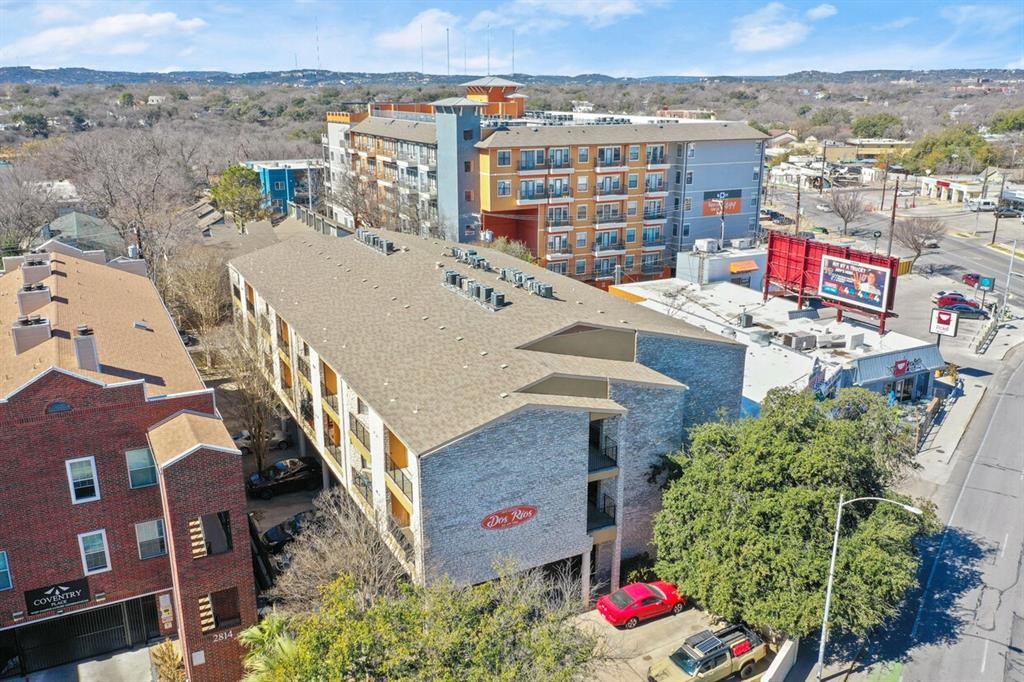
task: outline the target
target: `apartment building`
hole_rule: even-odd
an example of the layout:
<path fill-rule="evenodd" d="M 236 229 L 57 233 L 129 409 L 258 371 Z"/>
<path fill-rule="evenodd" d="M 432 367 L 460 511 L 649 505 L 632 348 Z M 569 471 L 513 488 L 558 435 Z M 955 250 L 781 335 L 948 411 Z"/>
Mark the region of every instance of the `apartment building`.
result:
<path fill-rule="evenodd" d="M 0 321 L 6 330 L 0 344 L 0 484 L 0 678 L 20 675 L 177 635 L 190 681 L 236 682 L 242 675 L 239 631 L 255 622 L 255 596 L 247 529 L 241 458 L 217 412 L 213 391 L 205 387 L 141 261 L 122 259 L 106 262 L 102 251 L 82 251 L 54 239 L 27 256 L 4 258 L 0 286 Z"/>
<path fill-rule="evenodd" d="M 229 266 L 236 320 L 247 339 L 262 351 L 264 367 L 281 398 L 323 460 L 334 485 L 343 486 L 376 524 L 414 580 L 422 582 L 444 575 L 468 584 L 493 579 L 497 562 L 510 560 L 523 569 L 564 563 L 588 581 L 617 587 L 622 559 L 650 549 L 652 517 L 660 505 L 660 490 L 646 480 L 651 465 L 681 446 L 688 426 L 740 411 L 744 348 L 724 338 L 634 305 L 584 283 L 490 249 L 466 250 L 437 238 L 362 229 L 355 235 L 338 239 L 313 232 L 232 260 Z"/>
<path fill-rule="evenodd" d="M 324 155 L 331 167 L 329 179 L 336 193 L 355 177 L 375 184 L 379 199 L 387 205 L 404 206 L 389 228 L 425 232 L 462 242 L 505 237 L 526 243 L 539 261 L 552 271 L 604 286 L 615 280 L 626 281 L 669 276 L 676 251 L 689 250 L 697 238 L 747 238 L 757 230 L 765 135 L 741 122 L 678 119 L 673 116 L 626 116 L 594 113 L 527 111 L 517 83 L 493 77 L 465 83 L 466 96 L 433 103 L 372 103 L 364 113 L 329 113 Z M 345 208 L 334 204 L 329 217 L 345 216 Z M 348 211 L 349 226 L 357 222 Z"/>

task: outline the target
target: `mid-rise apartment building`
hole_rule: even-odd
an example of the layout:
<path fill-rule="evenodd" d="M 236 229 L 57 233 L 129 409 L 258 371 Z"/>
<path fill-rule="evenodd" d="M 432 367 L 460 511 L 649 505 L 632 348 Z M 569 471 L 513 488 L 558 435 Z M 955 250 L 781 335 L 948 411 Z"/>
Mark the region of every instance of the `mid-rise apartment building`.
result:
<path fill-rule="evenodd" d="M 371 103 L 365 112 L 328 114 L 325 156 L 330 167 L 328 180 L 335 195 L 362 182 L 361 188 L 375 187 L 378 200 L 400 213 L 390 224 L 372 226 L 438 235 L 454 241 L 468 242 L 504 237 L 526 243 L 539 261 L 554 272 L 601 284 L 669 275 L 676 251 L 689 250 L 699 238 L 734 239 L 755 235 L 760 204 L 765 135 L 741 122 L 569 112 L 528 112 L 518 84 L 496 77 L 465 83 L 467 96 L 433 103 Z M 351 227 L 360 221 L 336 201 L 330 203 L 330 217 L 348 220 Z"/>
<path fill-rule="evenodd" d="M 343 239 L 312 232 L 233 260 L 229 267 L 237 321 L 249 342 L 261 349 L 265 369 L 281 399 L 325 462 L 333 484 L 343 486 L 380 528 L 408 572 L 419 582 L 446 575 L 460 582 L 475 583 L 494 578 L 496 562 L 510 560 L 523 569 L 564 562 L 585 578 L 616 587 L 620 579 L 620 560 L 650 549 L 652 517 L 660 503 L 660 490 L 646 479 L 651 465 L 682 445 L 687 427 L 726 414 L 739 414 L 744 348 L 721 337 L 619 299 L 589 285 L 490 249 L 468 251 L 437 238 L 363 229 Z"/>
<path fill-rule="evenodd" d="M 3 258 L 4 274 L 0 275 L 0 323 L 6 329 L 0 344 L 0 522 L 0 677 L 18 675 L 176 635 L 179 639 L 190 681 L 236 682 L 242 674 L 239 631 L 255 622 L 255 596 L 247 527 L 241 458 L 218 414 L 212 390 L 205 387 L 141 261 L 121 258 L 106 262 L 102 251 L 83 251 L 52 240 L 26 256 Z"/>

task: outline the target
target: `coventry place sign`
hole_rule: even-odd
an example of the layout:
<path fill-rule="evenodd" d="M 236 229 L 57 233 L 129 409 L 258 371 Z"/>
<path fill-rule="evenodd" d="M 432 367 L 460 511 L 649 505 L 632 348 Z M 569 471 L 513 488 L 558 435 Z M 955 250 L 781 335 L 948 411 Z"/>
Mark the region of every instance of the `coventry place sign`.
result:
<path fill-rule="evenodd" d="M 90 598 L 87 578 L 82 578 L 24 592 L 28 615 L 33 615 L 78 604 L 88 602 Z"/>
<path fill-rule="evenodd" d="M 493 530 L 509 528 L 525 523 L 531 520 L 537 515 L 538 511 L 536 507 L 525 505 L 519 505 L 497 511 L 490 514 L 482 520 L 481 527 L 488 530 Z"/>

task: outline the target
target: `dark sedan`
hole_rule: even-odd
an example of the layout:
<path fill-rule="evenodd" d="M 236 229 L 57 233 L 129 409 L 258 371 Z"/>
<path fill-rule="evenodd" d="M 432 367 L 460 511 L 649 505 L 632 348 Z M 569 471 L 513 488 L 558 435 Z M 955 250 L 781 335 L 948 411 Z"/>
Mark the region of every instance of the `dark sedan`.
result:
<path fill-rule="evenodd" d="M 321 466 L 315 458 L 305 457 L 281 460 L 260 472 L 251 474 L 246 484 L 247 491 L 249 495 L 263 499 L 268 499 L 278 494 L 303 490 L 317 490 L 322 484 Z"/>
<path fill-rule="evenodd" d="M 963 303 L 957 303 L 944 306 L 940 309 L 958 313 L 961 318 L 978 319 L 988 319 L 989 315 L 986 310 Z"/>
<path fill-rule="evenodd" d="M 1017 217 L 1021 215 L 1021 211 L 1020 210 L 1008 207 L 1000 207 L 995 210 L 995 216 L 1001 218 L 1010 218 Z"/>
<path fill-rule="evenodd" d="M 263 546 L 271 553 L 276 554 L 280 552 L 302 531 L 309 521 L 312 515 L 311 511 L 305 511 L 297 514 L 263 532 L 260 537 Z"/>

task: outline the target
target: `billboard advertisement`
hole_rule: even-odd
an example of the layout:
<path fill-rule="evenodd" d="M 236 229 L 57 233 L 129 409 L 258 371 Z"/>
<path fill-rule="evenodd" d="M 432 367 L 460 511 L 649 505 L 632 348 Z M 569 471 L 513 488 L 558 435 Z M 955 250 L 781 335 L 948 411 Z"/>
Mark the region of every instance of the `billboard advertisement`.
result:
<path fill-rule="evenodd" d="M 720 215 L 719 201 L 723 202 L 725 214 L 737 214 L 741 212 L 742 208 L 742 190 L 738 189 L 733 189 L 729 190 L 716 190 L 703 192 L 703 203 L 702 216 L 716 216 Z"/>
<path fill-rule="evenodd" d="M 930 329 L 931 333 L 939 335 L 954 337 L 957 335 L 959 314 L 952 311 L 937 309 L 933 309 L 931 318 Z"/>
<path fill-rule="evenodd" d="M 821 257 L 820 275 L 818 289 L 820 297 L 881 313 L 886 312 L 887 307 L 890 272 L 887 268 L 828 255 Z"/>

